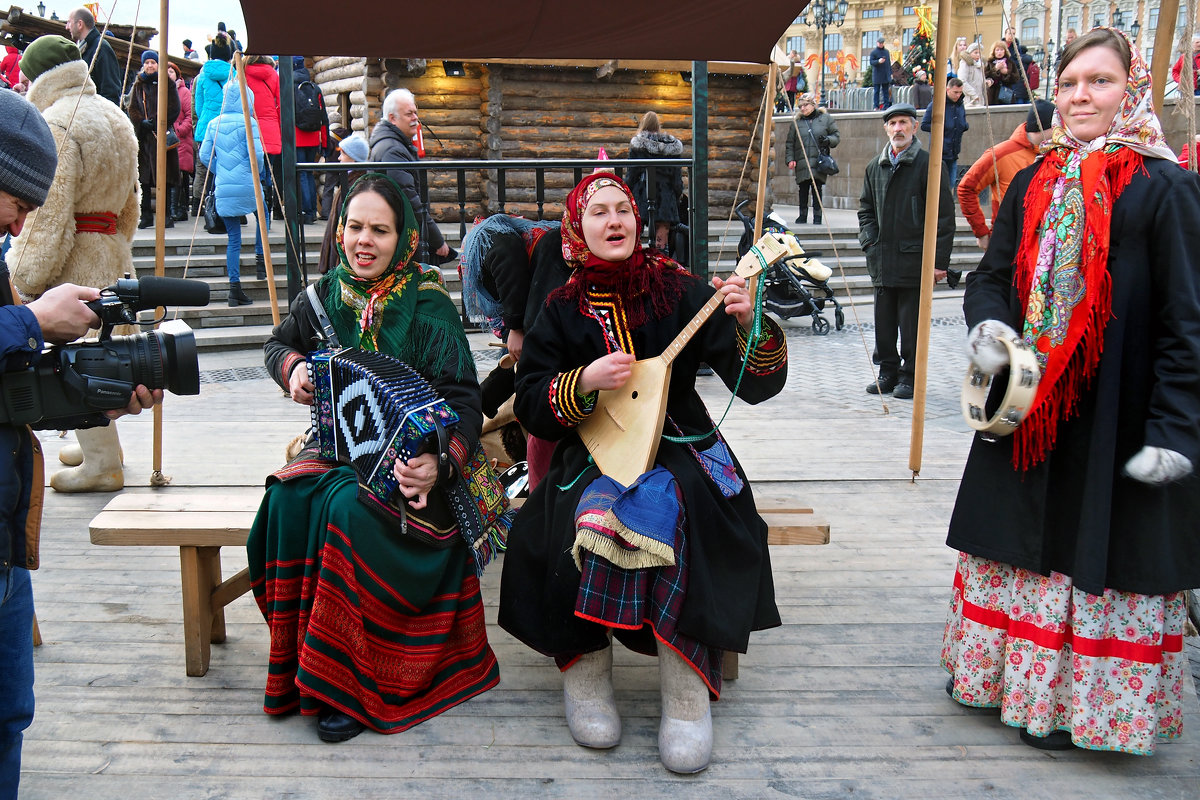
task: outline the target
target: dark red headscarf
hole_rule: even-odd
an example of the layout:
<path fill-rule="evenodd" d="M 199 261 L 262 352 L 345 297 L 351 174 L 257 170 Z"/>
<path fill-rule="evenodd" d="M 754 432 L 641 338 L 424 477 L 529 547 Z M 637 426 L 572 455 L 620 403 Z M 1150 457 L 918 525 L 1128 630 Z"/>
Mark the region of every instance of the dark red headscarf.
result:
<path fill-rule="evenodd" d="M 624 192 L 634 210 L 637 235 L 640 236 L 641 220 L 635 200 L 629 187 L 613 173 L 598 172 L 587 176 L 571 191 L 566 200 L 561 231 L 563 258 L 573 271 L 570 281 L 551 294 L 550 300 L 565 299 L 582 305 L 589 287 L 615 292 L 624 300 L 626 316 L 631 328 L 637 328 L 647 321 L 646 304 L 642 299 L 646 297 L 656 319 L 664 317 L 671 312 L 682 294 L 684 278 L 689 275 L 680 265 L 660 252 L 643 248 L 639 238 L 630 257 L 621 262 L 606 261 L 592 253 L 585 242 L 582 226 L 583 214 L 592 197 L 603 187 L 614 186 Z"/>

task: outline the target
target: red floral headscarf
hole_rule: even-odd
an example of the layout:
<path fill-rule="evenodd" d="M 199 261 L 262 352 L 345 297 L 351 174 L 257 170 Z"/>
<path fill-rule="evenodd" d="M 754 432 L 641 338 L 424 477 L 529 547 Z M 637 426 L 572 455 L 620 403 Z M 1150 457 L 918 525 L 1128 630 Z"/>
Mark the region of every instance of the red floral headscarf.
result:
<path fill-rule="evenodd" d="M 641 228 L 641 220 L 633 194 L 627 185 L 613 173 L 599 172 L 587 176 L 571 191 L 566 200 L 562 226 L 562 256 L 574 272 L 568 283 L 551 293 L 551 299 L 566 299 L 583 304 L 589 288 L 618 293 L 625 303 L 627 318 L 631 327 L 638 327 L 647 321 L 646 302 L 631 302 L 641 298 L 648 298 L 655 318 L 662 318 L 672 310 L 683 291 L 683 280 L 689 273 L 673 260 L 658 251 L 644 249 L 639 239 L 632 254 L 624 262 L 611 262 L 601 259 L 590 251 L 584 238 L 582 224 L 583 216 L 588 204 L 600 189 L 613 186 L 624 192 L 633 208 L 639 235 Z"/>

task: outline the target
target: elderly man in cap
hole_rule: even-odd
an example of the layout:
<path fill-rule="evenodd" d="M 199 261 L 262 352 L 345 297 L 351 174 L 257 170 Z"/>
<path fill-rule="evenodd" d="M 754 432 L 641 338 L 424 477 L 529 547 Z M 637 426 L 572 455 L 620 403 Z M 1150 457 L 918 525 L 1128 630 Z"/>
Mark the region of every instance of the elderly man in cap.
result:
<path fill-rule="evenodd" d="M 873 108 L 885 111 L 891 104 L 890 88 L 893 80 L 890 52 L 886 48 L 886 41 L 881 36 L 877 42 L 877 46 L 870 52 L 868 60 L 872 70 L 872 83 L 874 87 L 874 95 Z"/>
<path fill-rule="evenodd" d="M 874 313 L 876 344 L 880 367 L 879 378 L 865 389 L 870 394 L 891 393 L 900 400 L 914 397 L 914 361 L 921 276 L 926 190 L 930 156 L 915 137 L 918 111 L 910 104 L 902 103 L 891 106 L 882 116 L 888 141 L 879 157 L 867 162 L 859 210 L 859 242 L 867 256 L 867 267 L 875 290 Z M 954 233 L 954 211 L 946 168 L 941 166 L 935 270 L 935 280 L 941 280 L 948 268 Z M 897 352 L 897 332 L 901 347 Z"/>
<path fill-rule="evenodd" d="M 13 800 L 17 797 L 23 732 L 32 721 L 34 708 L 32 623 L 33 603 L 29 570 L 38 567 L 37 541 L 40 526 L 42 478 L 40 448 L 27 427 L 0 424 L 0 687 L 0 800 Z M 0 232 L 20 237 L 28 214 L 46 201 L 55 173 L 57 160 L 55 142 L 38 109 L 12 91 L 0 91 L 0 202 Z M 25 306 L 13 305 L 5 263 L 0 259 L 0 356 L 3 372 L 24 370 L 38 361 L 44 342 L 63 343 L 78 337 L 100 322 L 85 303 L 99 297 L 99 290 L 64 283 Z M 124 412 L 137 413 L 161 398 L 161 390 L 152 393 L 140 385 Z"/>
<path fill-rule="evenodd" d="M 42 207 L 29 218 L 32 234 L 16 238 L 9 260 L 13 267 L 13 283 L 24 298 L 37 298 L 58 284 L 71 283 L 99 288 L 111 285 L 121 276 L 134 273 L 131 246 L 138 219 L 138 146 L 133 129 L 119 108 L 100 97 L 76 46 L 61 36 L 41 36 L 25 50 L 20 67 L 31 82 L 28 97 L 52 128 L 59 158 L 55 180 Z M 78 446 L 68 444 L 58 456 L 69 467 L 51 476 L 51 487 L 60 492 L 114 491 L 123 488 L 123 469 L 115 425 L 78 431 Z"/>

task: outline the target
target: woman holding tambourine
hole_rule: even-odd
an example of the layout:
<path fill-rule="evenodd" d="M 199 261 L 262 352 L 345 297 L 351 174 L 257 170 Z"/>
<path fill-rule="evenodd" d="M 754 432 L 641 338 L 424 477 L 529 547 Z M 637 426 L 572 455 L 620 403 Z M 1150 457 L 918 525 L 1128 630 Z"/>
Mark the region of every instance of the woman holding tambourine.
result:
<path fill-rule="evenodd" d="M 1142 57 L 1119 30 L 1097 28 L 1066 46 L 1060 63 L 1053 134 L 1039 161 L 1017 175 L 999 211 L 989 249 L 968 280 L 964 306 L 972 371 L 999 378 L 986 411 L 966 401 L 973 426 L 983 429 L 973 443 L 950 524 L 947 544 L 961 551 L 941 661 L 952 676 L 947 689 L 960 704 L 1000 708 L 1002 722 L 1020 728 L 1024 742 L 1047 750 L 1077 747 L 1151 755 L 1157 742 L 1182 733 L 1182 688 L 1187 661 L 1181 644 L 1186 590 L 1200 585 L 1200 481 L 1193 469 L 1200 457 L 1200 180 L 1175 165 L 1150 104 L 1150 77 Z M 1033 358 L 1010 379 L 1001 372 L 1027 349 Z M 1036 384 L 1030 402 L 1014 402 L 1024 375 Z"/>

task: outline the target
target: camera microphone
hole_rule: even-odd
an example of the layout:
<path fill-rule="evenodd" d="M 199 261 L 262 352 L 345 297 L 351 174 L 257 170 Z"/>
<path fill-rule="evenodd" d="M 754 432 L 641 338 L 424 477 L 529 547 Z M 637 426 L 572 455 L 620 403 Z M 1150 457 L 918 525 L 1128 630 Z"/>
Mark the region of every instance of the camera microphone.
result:
<path fill-rule="evenodd" d="M 207 283 L 197 280 L 151 276 L 139 279 L 131 278 L 119 279 L 116 284 L 105 289 L 104 293 L 113 293 L 121 303 L 136 311 L 155 308 L 161 306 L 205 306 L 209 303 L 210 291 Z"/>

